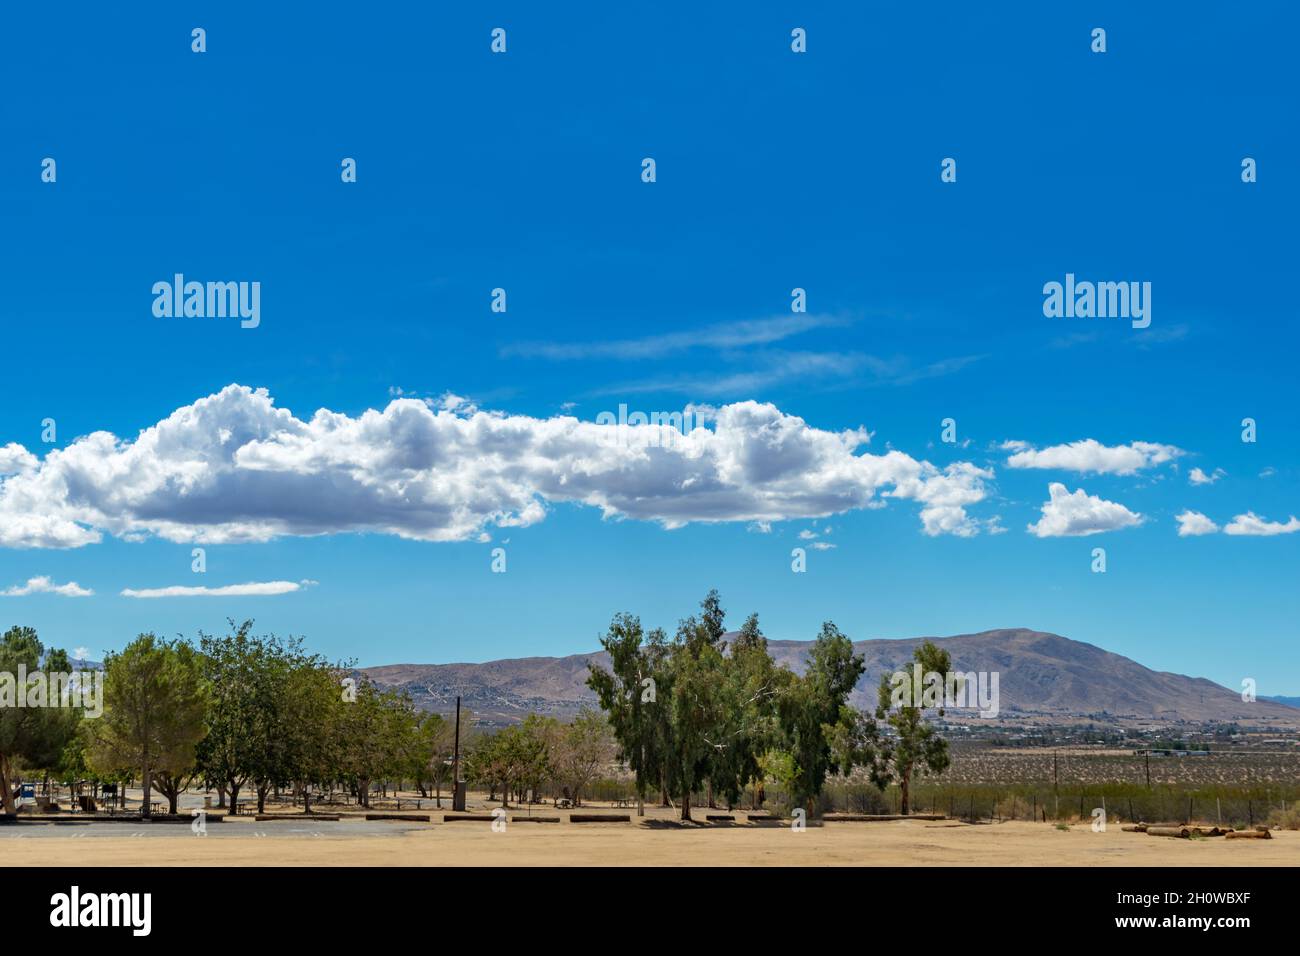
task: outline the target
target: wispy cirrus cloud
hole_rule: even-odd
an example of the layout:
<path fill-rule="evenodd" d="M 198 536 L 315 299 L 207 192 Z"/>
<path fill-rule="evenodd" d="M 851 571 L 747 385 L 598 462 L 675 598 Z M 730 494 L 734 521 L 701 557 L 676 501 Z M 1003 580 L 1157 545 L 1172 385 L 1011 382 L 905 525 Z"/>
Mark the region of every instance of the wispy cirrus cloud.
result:
<path fill-rule="evenodd" d="M 655 361 L 702 349 L 711 353 L 707 367 L 684 370 L 676 368 L 587 390 L 586 395 L 599 396 L 669 392 L 708 397 L 728 397 L 752 395 L 788 382 L 815 380 L 830 386 L 851 384 L 867 386 L 902 385 L 954 373 L 983 357 L 978 355 L 959 356 L 921 364 L 903 356 L 883 357 L 846 349 L 788 349 L 772 347 L 801 334 L 852 325 L 850 318 L 839 315 L 801 313 L 711 325 L 699 330 L 673 332 L 609 341 L 575 342 L 523 342 L 504 346 L 501 356 L 556 361 Z"/>
<path fill-rule="evenodd" d="M 1068 349 L 1100 342 L 1106 342 L 1146 350 L 1156 346 L 1183 341 L 1189 336 L 1191 330 L 1187 324 L 1176 324 L 1159 327 L 1155 326 L 1138 331 L 1131 332 L 1126 328 L 1123 334 L 1106 334 L 1096 329 L 1074 331 L 1063 335 L 1054 336 L 1048 343 L 1047 348 L 1054 350 Z"/>
<path fill-rule="evenodd" d="M 142 599 L 150 599 L 184 597 L 230 597 L 273 596 L 297 592 L 306 587 L 314 585 L 316 581 L 304 580 L 299 582 L 284 581 L 256 582 L 215 587 L 197 586 L 172 586 L 150 589 L 124 589 L 119 593 L 124 597 Z"/>
<path fill-rule="evenodd" d="M 51 594 L 66 597 L 84 597 L 93 596 L 93 590 L 83 588 L 75 582 L 69 582 L 65 584 L 56 584 L 49 576 L 37 576 L 29 578 L 25 584 L 13 586 L 0 591 L 0 596 L 12 597 L 25 596 L 36 594 Z"/>
<path fill-rule="evenodd" d="M 595 389 L 587 394 L 603 396 L 669 392 L 710 398 L 762 392 L 787 382 L 816 379 L 828 384 L 855 384 L 868 387 L 901 386 L 954 373 L 981 359 L 978 355 L 959 357 L 918 365 L 903 357 L 885 359 L 857 352 L 796 352 L 778 351 L 745 356 L 746 368 L 673 374 L 625 381 Z"/>
<path fill-rule="evenodd" d="M 812 330 L 849 325 L 846 317 L 822 314 L 793 313 L 773 317 L 714 324 L 698 330 L 671 332 L 618 340 L 562 343 L 552 342 L 524 342 L 507 345 L 500 350 L 502 357 L 541 358 L 555 361 L 656 359 L 696 349 L 724 350 L 769 345 Z"/>

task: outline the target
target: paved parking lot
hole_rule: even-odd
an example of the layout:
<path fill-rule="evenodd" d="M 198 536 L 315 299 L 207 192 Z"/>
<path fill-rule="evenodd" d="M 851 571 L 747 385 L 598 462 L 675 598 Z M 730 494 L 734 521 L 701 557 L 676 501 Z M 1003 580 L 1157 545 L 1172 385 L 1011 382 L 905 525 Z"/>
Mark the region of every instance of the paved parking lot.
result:
<path fill-rule="evenodd" d="M 394 821 L 327 821 L 305 822 L 287 820 L 262 823 L 249 821 L 209 823 L 206 829 L 207 838 L 246 838 L 250 836 L 270 839 L 293 838 L 354 838 L 360 836 L 394 836 L 429 825 L 411 824 Z M 191 834 L 191 825 L 184 823 L 133 823 L 68 822 L 38 824 L 20 823 L 0 826 L 0 840 L 88 839 L 103 838 L 139 838 L 176 837 Z"/>

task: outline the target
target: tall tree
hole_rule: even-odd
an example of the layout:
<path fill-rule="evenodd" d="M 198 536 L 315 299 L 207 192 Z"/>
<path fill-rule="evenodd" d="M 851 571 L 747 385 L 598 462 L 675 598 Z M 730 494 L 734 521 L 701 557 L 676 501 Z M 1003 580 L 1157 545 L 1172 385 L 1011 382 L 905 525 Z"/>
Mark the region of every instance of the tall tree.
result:
<path fill-rule="evenodd" d="M 363 807 L 369 807 L 371 784 L 399 771 L 410 759 L 410 741 L 414 738 L 415 715 L 414 708 L 408 696 L 395 691 L 381 691 L 370 678 L 363 677 L 357 685 L 355 698 L 339 704 L 335 743 L 341 758 L 340 768 L 343 778 L 355 787 L 359 801 Z"/>
<path fill-rule="evenodd" d="M 865 669 L 864 657 L 854 654 L 851 641 L 831 622 L 825 622 L 810 651 L 806 669 L 802 677 L 784 671 L 777 697 L 777 717 L 782 748 L 790 758 L 783 764 L 789 777 L 784 781 L 793 805 L 811 809 L 811 801 L 820 793 L 827 775 L 837 764 L 831 743 L 849 695 Z"/>
<path fill-rule="evenodd" d="M 721 723 L 709 740 L 715 747 L 708 775 L 715 791 L 726 798 L 729 809 L 734 805 L 747 785 L 762 776 L 761 758 L 775 742 L 777 728 L 775 704 L 779 677 L 755 614 L 750 614 L 730 649 L 730 654 L 725 660 L 718 688 Z"/>
<path fill-rule="evenodd" d="M 601 707 L 606 713 L 618 747 L 618 758 L 633 772 L 638 801 L 638 815 L 644 815 L 644 799 L 650 791 L 664 786 L 666 755 L 671 734 L 670 709 L 659 702 L 671 694 L 671 674 L 668 664 L 669 653 L 665 633 L 659 628 L 645 635 L 639 617 L 624 612 L 614 616 L 601 644 L 610 659 L 610 671 L 591 663 L 587 684 L 595 693 Z"/>
<path fill-rule="evenodd" d="M 18 686 L 19 672 L 70 673 L 70 665 L 66 653 L 60 650 L 46 651 L 35 630 L 29 627 L 12 627 L 0 637 L 0 805 L 5 813 L 15 813 L 14 787 L 19 766 L 53 768 L 59 763 L 64 749 L 72 738 L 81 717 L 81 710 L 75 707 L 19 707 L 4 699 L 7 695 L 22 693 L 25 689 Z"/>
<path fill-rule="evenodd" d="M 896 683 L 889 674 L 883 674 L 878 689 L 878 701 L 874 717 L 846 709 L 836 736 L 837 762 L 841 771 L 847 774 L 853 766 L 864 766 L 872 780 L 882 791 L 893 782 L 900 787 L 900 812 L 905 815 L 911 812 L 911 786 L 914 779 L 927 774 L 940 774 L 948 767 L 950 760 L 947 743 L 924 717 L 926 701 L 915 699 L 915 682 L 909 674 L 896 699 Z M 927 640 L 913 651 L 913 659 L 921 675 L 947 675 L 951 669 L 950 654 Z M 938 696 L 936 710 L 943 716 L 942 696 Z M 890 728 L 892 733 L 883 733 L 882 723 Z"/>
<path fill-rule="evenodd" d="M 707 781 L 711 770 L 716 770 L 718 748 L 724 746 L 727 703 L 720 692 L 725 680 L 725 668 L 722 614 L 715 591 L 711 591 L 702 604 L 703 615 L 682 620 L 672 644 L 670 658 L 671 686 L 669 696 L 671 720 L 671 734 L 665 767 L 668 786 L 681 798 L 680 820 L 690 822 L 692 794 Z"/>
<path fill-rule="evenodd" d="M 236 807 L 240 791 L 265 763 L 267 754 L 274 746 L 275 724 L 267 710 L 274 695 L 269 690 L 271 662 L 277 654 L 275 639 L 257 637 L 251 633 L 253 622 L 249 620 L 237 625 L 231 620 L 231 633 L 222 637 L 200 634 L 203 679 L 209 695 L 208 721 L 209 731 L 198 748 L 198 761 L 203 777 L 229 797 L 232 810 Z"/>
<path fill-rule="evenodd" d="M 142 634 L 121 652 L 109 655 L 105 663 L 105 707 L 101 719 L 87 722 L 92 766 L 107 772 L 125 766 L 140 769 L 143 785 L 143 816 L 151 816 L 151 796 L 154 774 L 161 772 L 177 777 L 190 772 L 195 762 L 195 748 L 206 732 L 204 720 L 207 700 L 198 657 L 189 643 L 164 641 L 151 634 Z"/>

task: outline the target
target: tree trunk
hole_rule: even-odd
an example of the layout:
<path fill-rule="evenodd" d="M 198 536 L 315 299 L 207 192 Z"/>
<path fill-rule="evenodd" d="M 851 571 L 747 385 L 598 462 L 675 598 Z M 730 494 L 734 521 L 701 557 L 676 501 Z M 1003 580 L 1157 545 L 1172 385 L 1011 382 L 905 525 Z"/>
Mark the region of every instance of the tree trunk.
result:
<path fill-rule="evenodd" d="M 238 797 L 240 786 L 232 781 L 229 784 L 229 793 L 230 809 L 232 813 L 236 812 L 238 804 Z"/>
<path fill-rule="evenodd" d="M 12 766 L 8 756 L 0 754 L 0 786 L 3 790 L 2 802 L 3 806 L 3 813 L 12 814 L 16 812 L 15 802 L 12 791 L 13 782 L 12 777 Z"/>
<path fill-rule="evenodd" d="M 901 804 L 900 811 L 902 815 L 908 815 L 910 811 L 909 790 L 909 786 L 910 780 L 908 776 L 903 776 L 900 781 Z"/>
<path fill-rule="evenodd" d="M 436 784 L 436 793 L 437 809 L 441 809 L 441 783 L 439 780 Z"/>
<path fill-rule="evenodd" d="M 151 817 L 152 775 L 147 759 L 143 768 L 142 789 L 142 815 L 145 819 Z"/>
<path fill-rule="evenodd" d="M 706 781 L 706 789 L 707 805 L 709 809 L 716 809 L 712 780 L 710 779 Z"/>
<path fill-rule="evenodd" d="M 218 800 L 217 809 L 226 809 L 226 787 L 223 785 L 218 785 L 217 789 Z"/>
<path fill-rule="evenodd" d="M 683 788 L 682 803 L 680 817 L 680 821 L 692 821 L 691 812 L 691 798 L 690 787 L 688 786 Z"/>

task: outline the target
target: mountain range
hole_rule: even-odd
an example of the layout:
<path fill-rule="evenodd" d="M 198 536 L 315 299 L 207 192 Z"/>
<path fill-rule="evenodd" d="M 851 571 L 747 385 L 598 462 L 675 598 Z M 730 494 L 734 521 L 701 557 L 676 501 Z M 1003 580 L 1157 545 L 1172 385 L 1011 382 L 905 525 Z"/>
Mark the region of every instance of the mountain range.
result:
<path fill-rule="evenodd" d="M 1000 720 L 1055 720 L 1077 717 L 1101 723 L 1152 722 L 1164 724 L 1222 722 L 1300 728 L 1300 708 L 1264 698 L 1246 704 L 1239 693 L 1205 679 L 1152 670 L 1128 658 L 1089 644 L 1046 632 L 1017 628 L 938 638 L 883 639 L 854 642 L 855 653 L 863 655 L 867 667 L 849 702 L 858 708 L 873 708 L 880 675 L 906 668 L 917 645 L 929 639 L 949 651 L 954 671 L 998 672 Z M 383 665 L 362 670 L 381 687 L 405 690 L 420 708 L 446 713 L 453 710 L 458 694 L 480 724 L 499 725 L 518 721 L 531 712 L 567 718 L 596 699 L 585 684 L 590 664 L 609 666 L 604 651 L 560 657 L 529 657 L 477 663 Z M 812 642 L 771 640 L 768 648 L 776 663 L 801 672 Z M 979 719 L 974 711 L 948 711 L 956 719 Z"/>

